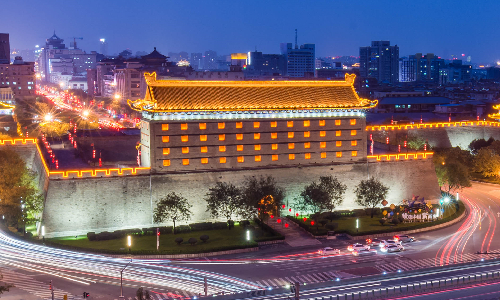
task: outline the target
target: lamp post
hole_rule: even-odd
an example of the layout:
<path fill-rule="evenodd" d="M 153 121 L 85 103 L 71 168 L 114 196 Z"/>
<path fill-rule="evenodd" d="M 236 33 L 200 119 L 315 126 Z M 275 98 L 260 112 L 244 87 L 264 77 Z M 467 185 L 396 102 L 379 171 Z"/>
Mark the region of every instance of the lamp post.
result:
<path fill-rule="evenodd" d="M 358 233 L 359 231 L 359 220 L 357 217 L 356 222 L 356 227 Z"/>
<path fill-rule="evenodd" d="M 129 248 L 129 254 L 131 251 L 132 240 L 130 234 L 128 237 L 127 235 L 127 244 Z"/>
<path fill-rule="evenodd" d="M 129 263 L 120 271 L 120 294 L 122 294 L 118 297 L 121 298 L 126 298 L 123 295 L 123 287 L 122 283 L 123 279 L 123 272 L 128 266 L 132 261 L 132 258 Z"/>

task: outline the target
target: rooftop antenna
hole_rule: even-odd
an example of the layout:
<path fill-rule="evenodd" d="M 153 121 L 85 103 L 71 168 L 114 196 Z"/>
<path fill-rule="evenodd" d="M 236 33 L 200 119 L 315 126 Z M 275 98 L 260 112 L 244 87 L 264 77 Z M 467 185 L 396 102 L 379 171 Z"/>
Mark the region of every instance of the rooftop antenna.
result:
<path fill-rule="evenodd" d="M 297 36 L 297 29 L 295 29 L 295 49 L 298 49 Z"/>

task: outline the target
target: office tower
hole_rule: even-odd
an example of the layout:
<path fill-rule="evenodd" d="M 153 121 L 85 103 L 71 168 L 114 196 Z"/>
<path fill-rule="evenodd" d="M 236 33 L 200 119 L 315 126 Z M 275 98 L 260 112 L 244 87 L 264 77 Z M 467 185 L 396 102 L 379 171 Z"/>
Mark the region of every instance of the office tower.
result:
<path fill-rule="evenodd" d="M 390 41 L 372 41 L 371 46 L 365 47 L 360 47 L 360 77 L 367 77 L 376 78 L 379 83 L 396 84 L 399 80 L 399 48 L 397 45 L 393 46 L 390 45 Z"/>

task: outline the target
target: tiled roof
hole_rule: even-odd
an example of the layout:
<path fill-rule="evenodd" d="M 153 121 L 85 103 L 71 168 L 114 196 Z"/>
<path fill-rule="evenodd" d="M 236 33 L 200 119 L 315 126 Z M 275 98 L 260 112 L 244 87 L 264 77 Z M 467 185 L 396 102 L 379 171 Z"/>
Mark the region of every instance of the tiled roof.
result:
<path fill-rule="evenodd" d="M 346 75 L 346 81 L 189 81 L 185 80 L 181 81 L 156 80 L 156 74 L 145 73 L 145 78 L 148 84 L 148 89 L 145 99 L 134 102 L 129 102 L 132 108 L 139 110 L 146 110 L 159 112 L 164 111 L 190 111 L 269 110 L 318 109 L 367 108 L 374 106 L 377 102 L 359 98 L 353 87 L 354 75 Z"/>

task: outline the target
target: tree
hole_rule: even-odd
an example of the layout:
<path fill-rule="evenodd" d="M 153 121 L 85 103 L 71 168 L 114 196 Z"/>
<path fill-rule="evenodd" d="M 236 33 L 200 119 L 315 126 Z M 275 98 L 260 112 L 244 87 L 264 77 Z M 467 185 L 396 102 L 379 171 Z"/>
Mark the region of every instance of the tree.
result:
<path fill-rule="evenodd" d="M 408 136 L 407 147 L 410 149 L 418 150 L 423 148 L 425 143 L 425 139 L 416 133 L 409 133 Z"/>
<path fill-rule="evenodd" d="M 385 186 L 379 181 L 372 176 L 369 180 L 362 180 L 355 190 L 356 198 L 356 203 L 362 206 L 367 208 L 371 208 L 371 218 L 373 218 L 376 207 L 386 198 L 389 188 Z"/>
<path fill-rule="evenodd" d="M 474 159 L 474 171 L 481 173 L 484 177 L 499 176 L 500 174 L 500 156 L 492 149 L 485 147 L 478 150 L 477 154 Z"/>
<path fill-rule="evenodd" d="M 333 210 L 343 202 L 343 199 L 346 188 L 347 187 L 338 180 L 338 179 L 331 176 L 321 176 L 319 183 L 314 182 L 309 185 L 305 187 L 301 194 L 303 200 L 306 207 L 311 208 L 316 212 L 320 212 L 325 211 L 333 212 Z"/>
<path fill-rule="evenodd" d="M 242 196 L 247 206 L 252 207 L 259 208 L 259 218 L 263 219 L 264 215 L 277 214 L 278 208 L 282 203 L 285 196 L 285 191 L 282 187 L 278 186 L 274 178 L 270 176 L 265 177 L 261 175 L 259 178 L 251 177 L 247 178 L 242 192 Z"/>
<path fill-rule="evenodd" d="M 474 165 L 469 151 L 462 150 L 458 147 L 453 147 L 455 148 L 436 149 L 433 159 L 435 166 L 436 174 L 438 178 L 438 182 L 441 187 L 447 186 L 449 192 L 453 189 L 458 189 L 471 186 L 470 179 L 470 173 L 469 166 Z"/>
<path fill-rule="evenodd" d="M 189 220 L 192 214 L 190 210 L 192 205 L 188 203 L 187 199 L 179 195 L 173 192 L 160 199 L 154 211 L 154 223 L 160 223 L 166 220 L 171 220 L 173 223 L 173 231 L 175 235 L 175 227 L 176 221 L 182 221 Z"/>
<path fill-rule="evenodd" d="M 482 139 L 475 139 L 470 143 L 468 147 L 473 155 L 477 155 L 480 149 L 487 147 L 488 147 L 495 141 L 491 136 L 488 140 Z"/>
<path fill-rule="evenodd" d="M 249 207 L 242 200 L 241 193 L 239 189 L 232 184 L 221 182 L 217 182 L 215 186 L 209 189 L 209 192 L 206 194 L 205 199 L 207 203 L 207 212 L 210 212 L 210 215 L 215 218 L 224 217 L 229 222 L 233 216 L 241 216 L 245 219 L 255 213 L 253 207 Z M 229 230 L 232 226 L 228 226 Z"/>

